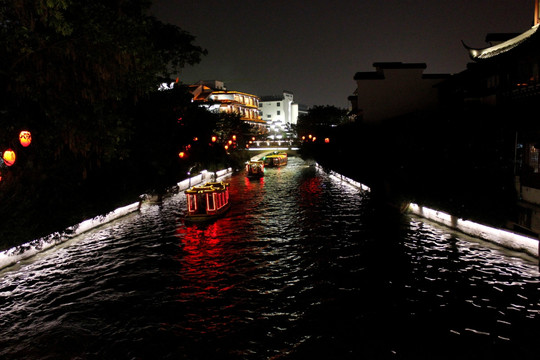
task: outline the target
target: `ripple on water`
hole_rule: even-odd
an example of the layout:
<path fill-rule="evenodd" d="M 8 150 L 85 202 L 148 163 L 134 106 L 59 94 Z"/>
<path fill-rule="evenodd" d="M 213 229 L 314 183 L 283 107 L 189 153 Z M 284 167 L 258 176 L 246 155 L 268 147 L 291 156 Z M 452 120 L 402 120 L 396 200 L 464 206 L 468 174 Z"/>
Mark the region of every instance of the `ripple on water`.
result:
<path fill-rule="evenodd" d="M 0 357 L 36 359 L 87 358 L 220 358 L 224 359 L 319 358 L 440 358 L 442 348 L 450 359 L 467 353 L 474 358 L 499 355 L 522 357 L 536 355 L 535 343 L 539 335 L 540 297 L 537 266 L 500 250 L 407 216 L 396 219 L 385 217 L 370 205 L 370 198 L 353 187 L 305 165 L 300 158 L 293 158 L 283 169 L 269 169 L 262 180 L 248 180 L 241 174 L 230 177 L 233 206 L 225 217 L 207 225 L 184 225 L 185 195 L 179 194 L 167 199 L 159 206 L 145 206 L 140 212 L 91 232 L 3 274 L 0 280 Z"/>

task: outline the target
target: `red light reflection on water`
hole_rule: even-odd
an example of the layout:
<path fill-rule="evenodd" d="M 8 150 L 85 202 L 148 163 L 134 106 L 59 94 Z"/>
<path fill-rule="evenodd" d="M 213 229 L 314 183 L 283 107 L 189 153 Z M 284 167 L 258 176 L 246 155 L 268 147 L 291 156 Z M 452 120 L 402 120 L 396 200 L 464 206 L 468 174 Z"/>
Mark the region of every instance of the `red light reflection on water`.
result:
<path fill-rule="evenodd" d="M 244 256 L 245 247 L 237 246 L 241 242 L 249 241 L 256 236 L 253 227 L 249 225 L 250 219 L 245 215 L 250 213 L 264 195 L 261 191 L 265 183 L 264 177 L 256 179 L 250 179 L 246 177 L 231 178 L 230 195 L 232 207 L 224 216 L 209 223 L 192 224 L 179 221 L 176 231 L 176 235 L 179 240 L 180 251 L 175 258 L 181 265 L 179 274 L 182 278 L 183 288 L 179 293 L 181 301 L 196 297 L 198 301 L 219 297 L 221 293 L 234 287 L 233 278 L 240 270 L 235 266 L 236 262 Z"/>
<path fill-rule="evenodd" d="M 265 182 L 265 178 L 263 175 L 263 177 L 251 179 L 247 177 L 244 177 L 245 192 L 246 191 L 252 191 L 261 187 L 264 186 Z"/>
<path fill-rule="evenodd" d="M 216 284 L 226 270 L 227 264 L 225 256 L 224 239 L 219 235 L 221 234 L 220 227 L 224 222 L 215 222 L 210 224 L 195 224 L 186 226 L 182 225 L 177 228 L 177 234 L 181 240 L 182 253 L 178 255 L 177 260 L 182 263 L 181 273 L 183 280 L 190 291 L 181 293 L 191 297 L 210 298 L 216 296 L 215 292 L 221 290 Z"/>
<path fill-rule="evenodd" d="M 230 188 L 232 207 L 223 217 L 208 223 L 192 224 L 179 221 L 176 231 L 176 235 L 180 241 L 181 250 L 176 257 L 177 261 L 181 263 L 180 275 L 184 284 L 179 294 L 182 301 L 192 298 L 202 301 L 219 297 L 221 293 L 235 286 L 231 279 L 240 270 L 235 267 L 235 262 L 243 256 L 241 247 L 236 246 L 239 242 L 248 241 L 253 237 L 252 228 L 247 222 L 251 221 L 246 217 L 246 212 L 261 195 L 260 190 L 264 183 L 264 178 L 259 179 L 239 179 Z"/>
<path fill-rule="evenodd" d="M 318 202 L 323 190 L 321 184 L 321 180 L 317 177 L 313 177 L 302 182 L 299 188 L 299 193 L 301 196 L 301 206 L 313 206 L 317 202 Z"/>

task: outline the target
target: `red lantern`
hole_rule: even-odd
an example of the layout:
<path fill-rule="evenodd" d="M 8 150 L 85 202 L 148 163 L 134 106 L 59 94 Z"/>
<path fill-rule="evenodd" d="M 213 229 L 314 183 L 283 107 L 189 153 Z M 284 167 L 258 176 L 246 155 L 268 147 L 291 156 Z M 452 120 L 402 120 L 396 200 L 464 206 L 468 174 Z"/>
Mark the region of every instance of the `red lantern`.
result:
<path fill-rule="evenodd" d="M 216 136 L 212 136 L 211 139 L 212 142 L 216 142 L 217 141 L 217 137 Z"/>
<path fill-rule="evenodd" d="M 32 140 L 31 133 L 28 131 L 24 130 L 20 132 L 19 137 L 20 142 L 23 147 L 26 147 L 30 145 Z"/>
<path fill-rule="evenodd" d="M 179 154 L 178 154 L 180 158 L 184 158 L 185 156 L 185 152 L 179 152 Z"/>
<path fill-rule="evenodd" d="M 3 157 L 4 163 L 8 166 L 9 166 L 13 165 L 16 159 L 16 156 L 14 151 L 10 149 L 9 149 L 5 151 L 4 150 Z"/>
<path fill-rule="evenodd" d="M 329 138 L 325 138 L 325 143 L 329 143 L 330 141 L 330 139 Z"/>

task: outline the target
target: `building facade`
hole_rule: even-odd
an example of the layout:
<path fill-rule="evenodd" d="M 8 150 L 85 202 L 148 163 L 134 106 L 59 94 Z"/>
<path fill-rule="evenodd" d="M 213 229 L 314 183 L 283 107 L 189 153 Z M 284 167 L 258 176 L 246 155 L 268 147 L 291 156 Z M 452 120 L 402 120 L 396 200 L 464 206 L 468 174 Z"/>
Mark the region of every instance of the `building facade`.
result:
<path fill-rule="evenodd" d="M 306 108 L 294 102 L 294 96 L 292 92 L 284 91 L 282 95 L 272 96 L 264 96 L 260 98 L 259 107 L 261 117 L 265 122 L 269 133 L 269 137 L 284 136 L 278 134 L 286 133 L 290 133 L 292 127 L 297 124 L 298 116 L 303 113 L 307 112 Z"/>
<path fill-rule="evenodd" d="M 379 62 L 373 64 L 375 71 L 369 72 L 359 72 L 355 74 L 354 79 L 358 85 L 353 95 L 349 97 L 351 113 L 359 120 L 368 123 L 378 122 L 387 119 L 435 107 L 438 103 L 438 91 L 435 85 L 448 78 L 448 74 L 424 74 L 426 63 Z"/>
<path fill-rule="evenodd" d="M 535 0 L 534 26 L 521 33 L 515 34 L 487 34 L 486 39 L 487 46 L 483 48 L 473 48 L 463 44 L 472 62 L 468 64 L 467 69 L 453 76 L 439 86 L 444 104 L 454 108 L 459 107 L 466 109 L 485 109 L 490 118 L 483 120 L 492 127 L 499 127 L 507 139 L 511 138 L 513 163 L 514 184 L 517 198 L 516 218 L 508 225 L 516 230 L 540 234 L 540 125 L 534 115 L 540 100 L 540 56 L 539 1 Z M 489 151 L 499 151 L 494 148 Z"/>
<path fill-rule="evenodd" d="M 209 110 L 230 113 L 238 113 L 242 120 L 257 126 L 264 126 L 265 124 L 261 117 L 259 110 L 259 103 L 260 99 L 258 96 L 238 91 L 231 91 L 226 89 L 223 82 L 215 81 L 202 81 L 197 84 L 190 86 L 190 91 L 193 96 L 193 101 L 198 102 Z"/>

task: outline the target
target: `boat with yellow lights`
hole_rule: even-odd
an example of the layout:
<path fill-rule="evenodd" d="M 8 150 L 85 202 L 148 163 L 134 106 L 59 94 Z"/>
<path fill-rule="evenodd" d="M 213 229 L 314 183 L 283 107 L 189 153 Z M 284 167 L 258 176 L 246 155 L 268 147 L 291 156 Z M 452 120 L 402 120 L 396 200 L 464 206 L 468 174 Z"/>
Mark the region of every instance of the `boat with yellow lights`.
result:
<path fill-rule="evenodd" d="M 213 219 L 223 215 L 230 207 L 229 194 L 229 188 L 230 184 L 225 182 L 208 182 L 203 185 L 194 186 L 184 192 L 187 198 L 187 211 L 186 220 L 195 222 L 199 222 Z"/>
<path fill-rule="evenodd" d="M 252 160 L 246 163 L 246 175 L 249 177 L 255 178 L 259 178 L 264 176 L 264 161 L 258 160 Z"/>
<path fill-rule="evenodd" d="M 263 157 L 264 165 L 268 167 L 277 167 L 287 165 L 288 159 L 287 153 L 285 152 L 274 152 L 271 154 L 267 155 Z"/>

